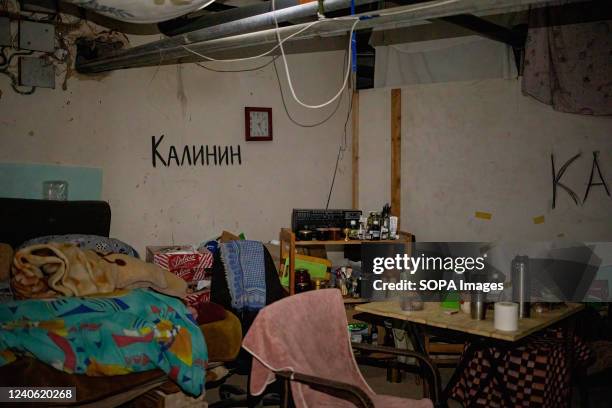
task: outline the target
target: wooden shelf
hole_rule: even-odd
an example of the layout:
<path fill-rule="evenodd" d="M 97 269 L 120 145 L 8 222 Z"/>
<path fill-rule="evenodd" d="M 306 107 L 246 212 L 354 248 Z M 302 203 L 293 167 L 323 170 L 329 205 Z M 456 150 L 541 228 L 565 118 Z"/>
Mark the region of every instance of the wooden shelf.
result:
<path fill-rule="evenodd" d="M 282 228 L 279 235 L 280 247 L 280 257 L 279 270 L 289 274 L 289 291 L 291 295 L 295 294 L 295 263 L 296 247 L 302 247 L 329 246 L 360 245 L 365 243 L 386 244 L 408 244 L 413 242 L 413 235 L 399 230 L 399 238 L 394 240 L 351 240 L 347 241 L 343 240 L 319 241 L 297 241 L 294 232 L 287 228 Z M 289 260 L 288 270 L 285 270 L 285 260 Z M 358 299 L 357 301 L 351 303 L 360 303 Z"/>

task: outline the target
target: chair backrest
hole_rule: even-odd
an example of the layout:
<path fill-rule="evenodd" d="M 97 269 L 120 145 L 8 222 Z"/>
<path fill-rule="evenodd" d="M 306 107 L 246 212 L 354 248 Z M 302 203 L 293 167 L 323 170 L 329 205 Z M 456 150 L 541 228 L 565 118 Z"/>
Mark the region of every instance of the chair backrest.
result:
<path fill-rule="evenodd" d="M 347 383 L 360 388 L 369 395 L 375 395 L 360 373 L 352 351 L 343 301 L 339 289 L 322 289 L 288 297 L 261 310 L 243 341 L 243 347 L 254 357 L 251 375 L 251 392 L 255 395 L 262 393 L 267 385 L 272 382 L 277 371 L 289 371 Z M 346 402 L 294 382 L 292 386 L 292 393 L 297 406 L 318 406 L 332 403 L 342 407 Z"/>
<path fill-rule="evenodd" d="M 241 324 L 243 336 L 247 333 L 259 311 L 247 310 L 238 311 L 232 308 L 232 301 L 226 277 L 226 272 L 219 249 L 214 255 L 214 259 L 211 280 L 211 302 L 221 305 L 223 308 L 232 312 L 237 316 Z M 287 295 L 281 284 L 273 259 L 268 250 L 263 246 L 264 256 L 266 287 L 266 304 L 271 304 Z M 240 374 L 245 375 L 249 373 L 251 369 L 251 356 L 241 348 L 239 355 L 234 363 L 230 364 Z"/>
<path fill-rule="evenodd" d="M 9 198 L 0 198 L 0 219 L 2 227 L 0 231 L 0 242 L 5 242 L 16 248 L 27 240 L 41 236 L 49 235 L 82 234 L 96 235 L 109 237 L 111 218 L 111 210 L 109 204 L 103 201 L 59 201 Z"/>
<path fill-rule="evenodd" d="M 246 311 L 240 312 L 232 309 L 232 301 L 226 277 L 225 267 L 221 258 L 220 250 L 215 252 L 211 277 L 211 302 L 221 305 L 226 309 L 234 312 L 241 320 L 245 333 L 250 326 L 257 313 L 256 311 Z M 263 248 L 264 256 L 266 287 L 266 304 L 268 305 L 286 296 L 286 292 L 281 285 L 277 270 L 271 255 L 264 245 Z"/>

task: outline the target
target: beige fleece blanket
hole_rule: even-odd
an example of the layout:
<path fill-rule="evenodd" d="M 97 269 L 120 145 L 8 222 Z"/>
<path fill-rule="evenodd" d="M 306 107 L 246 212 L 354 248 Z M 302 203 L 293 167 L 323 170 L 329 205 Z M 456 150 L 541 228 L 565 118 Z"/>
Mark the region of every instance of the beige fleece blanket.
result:
<path fill-rule="evenodd" d="M 185 297 L 187 287 L 186 282 L 169 272 L 153 264 L 143 262 L 139 259 L 124 254 L 101 254 L 91 250 L 82 250 L 73 244 L 61 243 L 50 243 L 28 246 L 18 251 L 13 258 L 11 284 L 16 297 L 21 299 L 32 298 L 49 298 L 61 296 L 85 296 L 112 292 L 118 289 L 127 289 L 148 287 L 161 293 L 176 297 Z"/>

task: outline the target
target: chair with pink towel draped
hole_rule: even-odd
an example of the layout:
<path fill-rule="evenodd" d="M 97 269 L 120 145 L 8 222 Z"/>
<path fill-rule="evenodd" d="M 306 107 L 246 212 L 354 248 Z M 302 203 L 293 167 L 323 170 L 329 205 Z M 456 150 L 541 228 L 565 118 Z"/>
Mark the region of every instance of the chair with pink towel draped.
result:
<path fill-rule="evenodd" d="M 414 357 L 420 360 L 422 366 L 430 369 L 428 380 L 430 389 L 429 395 L 435 402 L 439 402 L 440 379 L 438 371 L 428 358 L 413 351 L 359 344 L 351 344 L 343 301 L 339 289 L 323 289 L 288 297 L 270 305 L 261 310 L 243 341 L 243 346 L 253 357 L 253 361 L 250 379 L 250 391 L 254 396 L 263 393 L 267 385 L 279 378 L 285 382 L 285 395 L 282 402 L 287 407 L 291 397 L 296 407 L 385 407 L 428 408 L 433 406 L 431 399 L 414 400 L 376 394 L 369 386 L 361 374 L 353 353 L 353 349 L 370 352 L 374 351 Z"/>

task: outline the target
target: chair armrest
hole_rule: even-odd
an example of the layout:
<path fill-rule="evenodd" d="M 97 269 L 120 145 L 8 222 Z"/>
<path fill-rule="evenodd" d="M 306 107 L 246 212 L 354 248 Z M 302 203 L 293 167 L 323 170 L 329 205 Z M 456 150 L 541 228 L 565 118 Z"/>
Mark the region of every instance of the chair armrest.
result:
<path fill-rule="evenodd" d="M 432 383 L 429 384 L 431 398 L 435 406 L 439 405 L 441 401 L 441 379 L 439 371 L 436 365 L 426 356 L 420 353 L 410 350 L 400 349 L 384 346 L 377 346 L 361 343 L 351 343 L 353 349 L 368 352 L 377 352 L 394 355 L 401 356 L 411 357 L 415 358 L 421 362 L 429 369 L 431 375 Z"/>
<path fill-rule="evenodd" d="M 342 382 L 294 372 L 284 371 L 274 373 L 277 377 L 282 378 L 286 384 L 293 381 L 305 384 L 316 390 L 351 402 L 360 408 L 374 408 L 374 404 L 368 395 L 362 390 L 354 385 Z M 288 386 L 286 391 L 288 393 Z"/>

